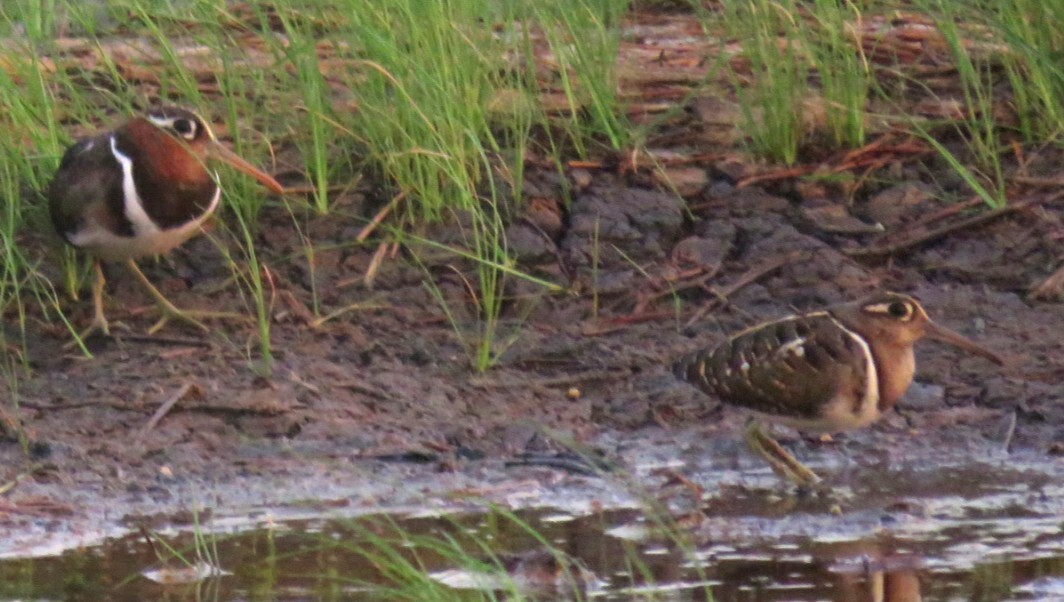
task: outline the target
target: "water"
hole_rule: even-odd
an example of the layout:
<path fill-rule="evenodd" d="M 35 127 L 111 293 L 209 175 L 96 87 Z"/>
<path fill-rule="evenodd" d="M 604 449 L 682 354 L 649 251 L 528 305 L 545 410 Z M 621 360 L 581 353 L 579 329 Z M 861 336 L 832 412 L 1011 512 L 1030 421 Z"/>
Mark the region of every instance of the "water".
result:
<path fill-rule="evenodd" d="M 200 533 L 206 558 L 226 573 L 188 583 L 158 584 L 144 575 L 153 568 L 153 576 L 179 580 L 185 572 L 162 542 L 181 552 L 190 563 L 195 559 L 194 532 L 153 536 L 154 545 L 144 536 L 131 536 L 53 557 L 0 561 L 0 600 L 271 600 L 275 601 L 401 599 L 370 594 L 374 587 L 400 585 L 415 593 L 406 599 L 485 600 L 482 588 L 510 588 L 516 579 L 522 592 L 535 599 L 567 599 L 703 601 L 709 599 L 722 601 L 815 600 L 1064 600 L 1064 540 L 1059 519 L 1033 517 L 998 520 L 971 518 L 951 529 L 883 529 L 850 540 L 827 528 L 821 534 L 750 539 L 746 534 L 731 542 L 722 537 L 719 525 L 692 525 L 672 531 L 631 509 L 574 516 L 561 511 L 542 509 L 517 513 L 471 513 L 447 516 L 377 515 L 341 520 L 306 520 L 270 525 L 266 519 L 255 530 L 233 533 L 209 525 Z M 574 585 L 555 555 L 581 563 L 594 577 L 582 572 L 584 585 Z M 503 565 L 518 575 L 504 573 Z"/>

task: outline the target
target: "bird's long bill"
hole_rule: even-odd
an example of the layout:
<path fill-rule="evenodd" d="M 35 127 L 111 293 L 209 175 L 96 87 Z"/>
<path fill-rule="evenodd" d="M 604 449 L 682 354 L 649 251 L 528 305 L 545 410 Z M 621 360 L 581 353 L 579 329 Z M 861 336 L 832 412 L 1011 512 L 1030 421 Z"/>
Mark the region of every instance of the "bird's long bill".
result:
<path fill-rule="evenodd" d="M 276 194 L 284 194 L 284 187 L 271 176 L 252 165 L 216 141 L 212 141 L 208 148 L 210 155 L 253 177 Z"/>
<path fill-rule="evenodd" d="M 925 335 L 930 338 L 950 344 L 958 348 L 979 356 L 983 357 L 999 365 L 1004 365 L 1005 363 L 1001 357 L 991 351 L 958 333 L 930 321 L 925 324 Z"/>

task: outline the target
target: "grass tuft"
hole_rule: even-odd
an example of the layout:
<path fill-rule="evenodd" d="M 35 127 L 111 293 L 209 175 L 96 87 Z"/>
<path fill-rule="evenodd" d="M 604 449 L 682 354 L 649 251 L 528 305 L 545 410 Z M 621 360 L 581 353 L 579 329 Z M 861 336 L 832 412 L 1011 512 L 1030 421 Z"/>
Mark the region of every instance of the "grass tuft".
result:
<path fill-rule="evenodd" d="M 808 67 L 799 43 L 802 24 L 797 20 L 794 0 L 755 0 L 749 1 L 723 0 L 721 16 L 727 34 L 741 43 L 746 74 L 732 66 L 731 78 L 742 108 L 743 127 L 754 153 L 771 161 L 791 165 L 798 159 L 798 150 L 804 139 L 803 108 L 808 87 Z"/>

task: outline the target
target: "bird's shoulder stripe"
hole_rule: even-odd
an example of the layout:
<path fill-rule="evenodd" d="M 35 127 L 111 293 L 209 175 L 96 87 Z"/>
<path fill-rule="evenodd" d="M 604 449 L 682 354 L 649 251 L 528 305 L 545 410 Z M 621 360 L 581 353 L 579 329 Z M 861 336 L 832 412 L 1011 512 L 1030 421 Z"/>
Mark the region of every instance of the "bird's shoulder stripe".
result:
<path fill-rule="evenodd" d="M 135 236 L 150 236 L 159 232 L 159 228 L 146 212 L 143 202 L 138 192 L 133 173 L 133 161 L 131 157 L 119 149 L 117 136 L 113 134 L 108 138 L 112 154 L 118 162 L 122 171 L 123 211 L 126 218 L 131 224 Z"/>

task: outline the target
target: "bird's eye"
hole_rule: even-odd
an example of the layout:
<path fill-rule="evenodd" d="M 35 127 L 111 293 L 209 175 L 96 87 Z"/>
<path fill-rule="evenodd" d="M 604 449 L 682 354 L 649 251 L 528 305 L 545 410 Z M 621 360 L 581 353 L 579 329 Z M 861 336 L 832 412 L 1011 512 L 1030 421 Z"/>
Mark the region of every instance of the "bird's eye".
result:
<path fill-rule="evenodd" d="M 888 314 L 892 317 L 900 319 L 906 319 L 912 315 L 913 309 L 911 305 L 904 302 L 897 301 L 889 304 L 888 309 Z"/>
<path fill-rule="evenodd" d="M 175 131 L 183 137 L 190 140 L 195 137 L 196 129 L 196 125 L 192 120 L 185 118 L 175 119 L 172 126 Z"/>

